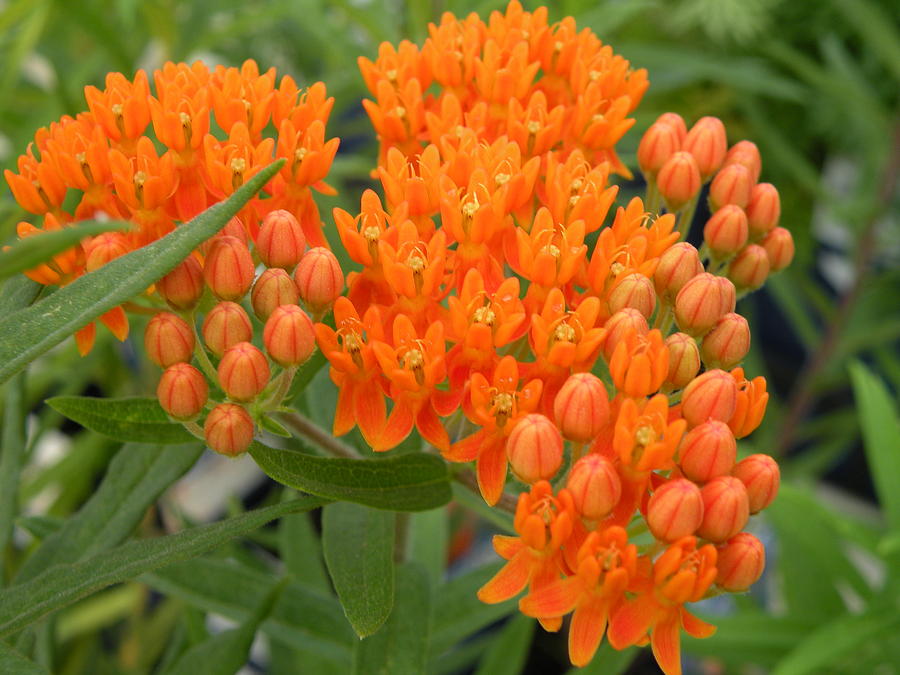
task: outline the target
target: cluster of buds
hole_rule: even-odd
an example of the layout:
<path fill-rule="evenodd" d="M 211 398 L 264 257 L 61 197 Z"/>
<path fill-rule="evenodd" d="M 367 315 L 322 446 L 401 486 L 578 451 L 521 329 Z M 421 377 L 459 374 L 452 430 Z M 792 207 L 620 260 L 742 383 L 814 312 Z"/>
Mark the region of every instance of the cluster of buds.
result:
<path fill-rule="evenodd" d="M 332 194 L 333 190 L 324 182 L 339 144 L 338 138 L 326 139 L 325 128 L 333 103 L 321 82 L 302 92 L 290 75 L 277 82 L 274 67 L 261 74 L 255 62 L 247 61 L 241 68 L 207 67 L 199 61 L 191 65 L 167 63 L 150 77 L 140 70 L 131 81 L 118 72 L 108 75 L 104 88 L 85 87 L 87 110 L 74 117 L 66 116 L 38 131 L 27 152 L 18 158 L 17 170 L 4 173 L 14 197 L 23 209 L 43 219 L 41 228 L 22 221 L 17 228 L 20 238 L 64 228 L 77 220 L 108 217 L 132 222 L 131 231 L 108 233 L 82 240 L 81 244 L 26 273 L 41 285 L 63 285 L 134 249 L 154 241 L 228 196 L 274 159 L 286 158 L 284 166 L 265 188 L 266 195 L 253 198 L 239 214 L 244 230 L 237 238 L 256 242 L 261 221 L 269 211 L 286 210 L 297 216 L 309 245 L 327 247 L 312 190 Z M 127 337 L 129 323 L 123 307 L 116 307 L 100 319 L 120 341 Z M 93 345 L 96 327 L 92 322 L 75 335 L 80 352 L 85 355 Z M 74 210 L 65 210 L 76 194 Z"/>
<path fill-rule="evenodd" d="M 343 274 L 333 252 L 320 246 L 307 250 L 305 234 L 298 220 L 288 210 L 270 211 L 259 224 L 256 243 L 249 247 L 244 226 L 237 217 L 204 246 L 206 253 L 191 255 L 156 285 L 156 291 L 171 309 L 157 313 L 147 324 L 143 342 L 149 359 L 164 369 L 157 390 L 158 402 L 168 414 L 205 439 L 210 448 L 231 457 L 247 451 L 263 416 L 281 406 L 295 373 L 316 349 L 313 319 L 298 303 L 302 302 L 316 318 L 326 312 L 343 291 Z M 210 386 L 223 394 L 221 401 L 209 399 Z M 207 310 L 202 318 L 196 310 L 206 295 Z M 254 337 L 261 338 L 262 350 L 253 344 Z M 257 258 L 264 270 L 257 275 Z M 249 294 L 249 312 L 243 307 Z M 197 422 L 205 414 L 202 430 Z"/>

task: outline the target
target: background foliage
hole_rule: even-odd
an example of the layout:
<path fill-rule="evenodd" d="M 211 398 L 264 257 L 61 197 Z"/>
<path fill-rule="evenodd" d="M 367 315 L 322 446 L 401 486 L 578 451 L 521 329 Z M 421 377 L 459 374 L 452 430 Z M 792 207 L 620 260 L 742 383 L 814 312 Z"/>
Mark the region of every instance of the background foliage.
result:
<path fill-rule="evenodd" d="M 740 450 L 775 454 L 783 464 L 784 489 L 758 532 L 769 548 L 768 573 L 750 595 L 700 608 L 721 627 L 713 639 L 686 643 L 691 671 L 714 659 L 729 672 L 747 672 L 750 663 L 775 673 L 894 672 L 900 662 L 900 445 L 895 394 L 900 390 L 900 233 L 897 188 L 900 169 L 900 9 L 894 3 L 860 0 L 792 3 L 781 0 L 572 0 L 555 3 L 551 16 L 572 15 L 650 75 L 651 86 L 621 153 L 631 167 L 640 134 L 662 111 L 674 110 L 690 121 L 707 114 L 724 119 L 732 142 L 746 137 L 760 145 L 764 180 L 777 184 L 798 254 L 793 266 L 742 302 L 756 336 L 747 369 L 767 377 L 772 395 L 765 423 Z M 266 637 L 267 650 L 254 650 L 252 663 L 269 672 L 475 672 L 479 673 L 564 672 L 564 645 L 520 617 L 502 621 L 514 607 L 479 605 L 473 591 L 497 569 L 482 545 L 498 522 L 476 529 L 464 489 L 453 489 L 463 507 L 410 515 L 412 562 L 398 573 L 395 610 L 377 635 L 361 643 L 354 638 L 318 554 L 320 521 L 299 513 L 282 518 L 276 530 L 254 528 L 279 514 L 317 507 L 322 501 L 279 503 L 290 498 L 260 474 L 234 493 L 204 487 L 200 473 L 220 470 L 206 457 L 182 483 L 214 493 L 201 510 L 188 511 L 182 490 L 162 490 L 190 467 L 199 449 L 129 445 L 130 463 L 116 442 L 72 424 L 42 401 L 64 395 L 141 396 L 154 390 L 156 373 L 139 358 L 140 324 L 124 346 L 104 337 L 84 360 L 67 341 L 2 387 L 3 429 L 0 463 L 0 586 L 8 585 L 15 570 L 36 582 L 51 565 L 65 562 L 69 592 L 105 552 L 147 556 L 145 538 L 194 525 L 190 512 L 220 521 L 231 541 L 202 557 L 174 556 L 160 569 L 109 570 L 108 584 L 129 580 L 30 624 L 5 594 L 0 609 L 0 672 L 108 673 L 195 672 L 223 672 L 244 661 L 257 627 Z M 39 126 L 84 109 L 82 86 L 102 83 L 105 73 L 198 58 L 235 66 L 248 57 L 293 75 L 300 84 L 323 80 L 336 101 L 328 132 L 343 139 L 330 179 L 340 195 L 318 200 L 324 215 L 337 205 L 353 212 L 375 159 L 374 135 L 359 103 L 365 92 L 355 64 L 356 55 L 374 56 L 379 41 L 424 38 L 426 24 L 442 11 L 487 13 L 501 2 L 275 0 L 271 2 L 136 0 L 7 0 L 0 10 L 0 165 L 11 168 Z M 652 659 L 602 649 L 589 673 L 653 672 Z M 317 420 L 332 414 L 334 397 L 320 373 L 294 403 Z M 5 189 L 0 196 L 0 243 L 8 242 L 22 213 Z M 29 291 L 7 282 L 0 295 L 0 319 Z M 324 519 L 339 522 L 365 506 L 327 506 Z M 407 645 L 409 624 L 426 627 L 419 643 Z M 326 559 L 347 544 L 323 538 Z M 391 526 L 370 513 L 371 530 Z M 466 537 L 475 532 L 475 544 L 460 557 Z M 448 541 L 455 564 L 445 573 Z M 624 188 L 641 194 L 638 182 Z"/>

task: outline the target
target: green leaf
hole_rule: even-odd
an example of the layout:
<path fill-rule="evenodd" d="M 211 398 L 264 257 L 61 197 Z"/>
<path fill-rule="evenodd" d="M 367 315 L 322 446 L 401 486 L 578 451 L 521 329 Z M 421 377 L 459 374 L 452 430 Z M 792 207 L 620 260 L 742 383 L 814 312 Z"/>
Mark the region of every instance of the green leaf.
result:
<path fill-rule="evenodd" d="M 518 614 L 510 619 L 493 641 L 491 646 L 481 660 L 475 675 L 519 675 L 525 666 L 536 622 L 533 618 Z"/>
<path fill-rule="evenodd" d="M 395 522 L 395 514 L 345 502 L 327 505 L 323 510 L 323 545 L 325 560 L 334 585 L 348 621 L 359 636 L 364 637 L 374 634 L 390 615 L 394 600 L 394 571 L 393 554 Z"/>
<path fill-rule="evenodd" d="M 147 510 L 167 488 L 193 466 L 204 448 L 198 442 L 190 445 L 168 446 L 140 445 L 125 445 L 112 460 L 100 486 L 75 516 L 67 520 L 62 529 L 47 537 L 37 551 L 28 558 L 16 577 L 17 584 L 26 581 L 57 564 L 77 562 L 123 542 L 143 518 Z"/>
<path fill-rule="evenodd" d="M 239 627 L 218 633 L 204 641 L 191 647 L 181 656 L 173 666 L 165 671 L 166 675 L 223 675 L 234 674 L 247 663 L 250 649 L 258 627 L 269 613 L 285 584 L 280 581 L 271 588 L 248 619 Z"/>
<path fill-rule="evenodd" d="M 696 656 L 718 658 L 735 667 L 746 667 L 748 663 L 770 668 L 801 642 L 817 627 L 819 617 L 798 618 L 794 616 L 774 617 L 770 614 L 759 611 L 748 611 L 729 616 L 702 616 L 718 627 L 713 639 L 697 639 L 684 635 L 683 648 L 685 652 Z"/>
<path fill-rule="evenodd" d="M 28 659 L 10 647 L 0 642 L 0 673 L 7 675 L 49 675 L 49 671 L 36 663 Z"/>
<path fill-rule="evenodd" d="M 620 675 L 625 672 L 640 653 L 640 649 L 636 647 L 631 647 L 618 651 L 611 647 L 608 640 L 604 640 L 591 662 L 583 668 L 571 668 L 565 675 Z"/>
<path fill-rule="evenodd" d="M 407 563 L 397 568 L 397 594 L 390 616 L 377 632 L 358 642 L 354 655 L 354 672 L 358 675 L 416 675 L 426 672 L 426 658 L 430 635 L 431 603 L 428 577 L 424 569 L 416 563 Z"/>
<path fill-rule="evenodd" d="M 883 507 L 890 529 L 900 532 L 900 493 L 897 482 L 900 477 L 900 422 L 893 398 L 881 380 L 873 374 L 861 362 L 852 362 L 849 368 L 861 424 L 866 455 L 879 502 Z"/>
<path fill-rule="evenodd" d="M 191 442 L 197 440 L 181 425 L 171 421 L 156 399 L 150 398 L 117 398 L 119 399 L 74 396 L 60 396 L 45 400 L 49 406 L 66 417 L 86 428 L 114 439 L 125 442 L 140 442 L 166 444 Z"/>
<path fill-rule="evenodd" d="M 170 271 L 203 242 L 221 229 L 266 183 L 280 168 L 285 160 L 278 160 L 256 174 L 225 201 L 216 204 L 159 240 L 116 259 L 96 270 L 84 275 L 37 303 L 0 319 L 0 382 L 4 381 L 31 361 L 106 312 L 137 295 Z"/>
<path fill-rule="evenodd" d="M 291 438 L 292 434 L 287 429 L 274 419 L 268 415 L 262 415 L 259 419 L 260 427 L 264 430 L 281 437 L 287 438 Z"/>
<path fill-rule="evenodd" d="M 232 560 L 204 557 L 171 565 L 144 576 L 139 579 L 159 591 L 207 612 L 213 612 L 237 621 L 246 621 L 259 599 L 273 583 L 271 574 Z M 348 626 L 337 599 L 331 594 L 325 594 L 301 583 L 293 582 L 285 589 L 269 616 L 262 624 L 262 630 L 273 639 L 286 646 L 307 651 L 329 661 L 343 666 L 344 673 L 350 666 L 352 644 L 356 638 Z"/>
<path fill-rule="evenodd" d="M 859 615 L 844 615 L 828 623 L 801 642 L 777 665 L 772 675 L 802 675 L 827 671 L 837 661 L 863 652 L 864 645 L 878 643 L 890 635 L 894 635 L 900 627 L 900 611 L 894 605 L 886 607 L 872 608 Z"/>
<path fill-rule="evenodd" d="M 62 528 L 65 523 L 65 519 L 60 517 L 40 516 L 23 516 L 16 519 L 16 525 L 26 531 L 38 540 L 43 540 L 55 532 Z"/>
<path fill-rule="evenodd" d="M 297 514 L 282 518 L 279 524 L 279 552 L 288 572 L 298 581 L 325 593 L 331 593 L 331 587 L 322 556 L 321 543 L 308 514 Z"/>
<path fill-rule="evenodd" d="M 0 317 L 4 316 L 26 307 L 31 304 L 38 295 L 43 287 L 35 282 L 23 276 L 11 279 L 2 285 L 2 289 L 0 289 Z"/>
<path fill-rule="evenodd" d="M 399 511 L 420 511 L 442 506 L 450 500 L 451 494 L 446 464 L 439 457 L 418 453 L 400 456 L 367 460 L 316 457 L 295 451 L 276 449 L 254 442 L 250 448 L 250 453 L 262 470 L 276 481 L 298 490 L 335 500 L 348 501 L 380 509 Z"/>
<path fill-rule="evenodd" d="M 515 534 L 512 514 L 489 506 L 479 494 L 477 494 L 467 487 L 454 481 L 452 485 L 453 496 L 455 501 L 474 512 L 493 525 L 500 528 L 504 533 Z"/>
<path fill-rule="evenodd" d="M 411 549 L 411 559 L 420 562 L 428 573 L 432 585 L 435 589 L 443 582 L 448 555 L 449 526 L 447 508 L 442 508 L 413 514 L 410 519 Z"/>
<path fill-rule="evenodd" d="M 150 539 L 133 541 L 80 562 L 57 565 L 28 581 L 11 587 L 0 593 L 0 637 L 14 633 L 51 612 L 66 606 L 101 589 L 174 562 L 195 556 L 219 546 L 232 538 L 244 535 L 283 515 L 309 510 L 325 504 L 325 500 L 309 497 L 256 510 L 216 523 L 188 529 L 176 534 Z"/>
<path fill-rule="evenodd" d="M 0 280 L 31 269 L 49 260 L 55 255 L 73 247 L 86 237 L 93 236 L 106 232 L 131 229 L 133 224 L 125 221 L 82 221 L 59 230 L 40 233 L 17 241 L 7 251 L 0 251 Z"/>
<path fill-rule="evenodd" d="M 5 562 L 4 552 L 12 534 L 14 520 L 17 508 L 19 479 L 26 447 L 27 435 L 26 429 L 27 417 L 23 405 L 25 378 L 24 373 L 9 382 L 6 387 L 3 414 L 3 425 L 0 437 L 0 585 L 3 585 Z"/>

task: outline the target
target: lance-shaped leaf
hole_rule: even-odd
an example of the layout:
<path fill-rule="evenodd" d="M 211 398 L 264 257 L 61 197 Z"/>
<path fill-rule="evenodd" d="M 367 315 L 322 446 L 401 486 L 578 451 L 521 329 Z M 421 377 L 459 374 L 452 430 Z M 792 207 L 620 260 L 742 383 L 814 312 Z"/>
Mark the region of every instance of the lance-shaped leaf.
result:
<path fill-rule="evenodd" d="M 301 491 L 337 500 L 349 501 L 377 508 L 398 511 L 418 511 L 432 509 L 446 504 L 452 497 L 446 465 L 439 457 L 419 453 L 381 459 L 324 458 L 293 451 L 276 449 L 254 442 L 250 448 L 250 453 L 263 471 L 278 482 Z"/>
<path fill-rule="evenodd" d="M 0 672 L 10 675 L 49 675 L 49 671 L 17 652 L 7 645 L 0 643 Z"/>
<path fill-rule="evenodd" d="M 146 398 L 121 398 L 117 399 L 71 396 L 61 396 L 49 399 L 45 402 L 66 417 L 93 431 L 123 442 L 142 442 L 164 444 L 190 442 L 196 440 L 183 426 L 172 422 L 161 407 L 156 399 Z"/>
<path fill-rule="evenodd" d="M 221 229 L 265 184 L 281 167 L 284 161 L 279 159 L 252 177 L 228 199 L 213 206 L 159 240 L 111 261 L 99 269 L 84 275 L 37 303 L 0 319 L 0 384 L 31 361 L 106 312 L 137 295 L 170 271 L 198 246 Z"/>

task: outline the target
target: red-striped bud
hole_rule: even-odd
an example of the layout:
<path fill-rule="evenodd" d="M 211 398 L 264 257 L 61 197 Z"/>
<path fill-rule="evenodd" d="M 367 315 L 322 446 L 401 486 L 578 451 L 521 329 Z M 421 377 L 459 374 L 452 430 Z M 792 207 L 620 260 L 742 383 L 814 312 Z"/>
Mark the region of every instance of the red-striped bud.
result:
<path fill-rule="evenodd" d="M 596 438 L 609 419 L 609 405 L 607 391 L 602 381 L 591 373 L 577 373 L 570 376 L 559 390 L 554 401 L 554 417 L 562 434 L 566 439 L 579 443 L 586 443 Z"/>
<path fill-rule="evenodd" d="M 747 216 L 741 207 L 733 204 L 729 204 L 722 207 L 714 213 L 704 226 L 704 240 L 707 246 L 716 258 L 727 258 L 735 254 L 747 243 L 748 235 Z"/>
<path fill-rule="evenodd" d="M 728 423 L 735 411 L 737 395 L 737 386 L 733 377 L 728 373 L 722 370 L 717 369 L 708 371 L 699 376 L 689 383 L 683 392 L 681 410 L 682 416 L 692 427 L 711 420 L 716 420 Z"/>
<path fill-rule="evenodd" d="M 304 254 L 306 245 L 306 240 L 299 222 L 291 213 L 285 210 L 275 210 L 265 216 L 256 240 L 256 249 L 262 262 L 269 267 L 292 269 L 300 261 Z"/>
<path fill-rule="evenodd" d="M 775 500 L 780 484 L 780 470 L 776 461 L 770 456 L 763 454 L 755 454 L 749 456 L 737 463 L 730 473 L 743 483 L 748 493 L 750 512 L 755 514 L 769 506 Z"/>
<path fill-rule="evenodd" d="M 655 123 L 660 124 L 665 124 L 671 126 L 676 132 L 679 143 L 683 143 L 687 133 L 687 129 L 685 121 L 679 114 L 672 112 L 667 112 L 660 115 L 657 119 Z"/>
<path fill-rule="evenodd" d="M 206 259 L 203 271 L 205 281 L 215 295 L 222 300 L 237 300 L 243 297 L 251 287 L 255 276 L 255 269 L 250 252 L 246 245 L 235 237 L 225 236 L 215 240 Z"/>
<path fill-rule="evenodd" d="M 729 426 L 722 421 L 712 420 L 694 427 L 684 438 L 679 453 L 679 463 L 683 474 L 693 482 L 704 483 L 716 477 L 729 474 L 734 466 L 736 458 L 736 442 Z"/>
<path fill-rule="evenodd" d="M 608 295 L 608 304 L 610 313 L 613 314 L 623 309 L 630 308 L 637 309 L 643 316 L 650 318 L 656 305 L 656 295 L 652 281 L 642 274 L 632 273 L 619 280 Z"/>
<path fill-rule="evenodd" d="M 220 302 L 212 308 L 205 318 L 202 328 L 202 334 L 204 342 L 209 350 L 218 357 L 222 357 L 227 349 L 242 342 L 248 342 L 252 339 L 253 331 L 251 322 L 248 316 L 241 306 L 232 302 Z"/>
<path fill-rule="evenodd" d="M 780 218 L 781 209 L 779 193 L 775 187 L 768 183 L 761 183 L 753 187 L 746 210 L 748 218 L 750 235 L 752 239 L 759 239 L 772 230 L 777 226 Z"/>
<path fill-rule="evenodd" d="M 199 262 L 192 256 L 188 256 L 184 261 L 156 283 L 156 289 L 160 295 L 171 307 L 181 310 L 189 310 L 194 308 L 202 296 L 204 288 L 203 283 L 203 273 Z"/>
<path fill-rule="evenodd" d="M 782 227 L 776 227 L 762 240 L 761 244 L 765 250 L 769 260 L 771 272 L 778 272 L 788 267 L 794 258 L 795 250 L 793 238 L 790 232 L 786 229 Z"/>
<path fill-rule="evenodd" d="M 692 336 L 699 336 L 709 331 L 726 312 L 733 310 L 733 304 L 729 307 L 733 296 L 729 296 L 726 288 L 719 282 L 721 278 L 709 273 L 701 273 L 688 281 L 677 294 L 675 302 L 675 318 L 680 329 Z"/>
<path fill-rule="evenodd" d="M 698 536 L 713 542 L 723 542 L 733 537 L 743 529 L 749 518 L 749 504 L 747 492 L 742 482 L 731 476 L 721 476 L 711 480 L 701 489 L 704 511 L 703 521 L 697 531 Z"/>
<path fill-rule="evenodd" d="M 657 122 L 650 126 L 641 139 L 637 153 L 637 158 L 640 169 L 645 176 L 650 178 L 654 177 L 669 158 L 676 152 L 680 150 L 680 142 L 677 130 L 668 124 Z"/>
<path fill-rule="evenodd" d="M 89 244 L 85 246 L 86 261 L 85 265 L 88 272 L 94 271 L 109 262 L 129 252 L 130 248 L 124 235 L 118 232 L 107 232 L 92 238 Z"/>
<path fill-rule="evenodd" d="M 660 256 L 658 264 L 654 274 L 655 289 L 659 295 L 669 302 L 675 297 L 688 281 L 704 271 L 697 249 L 687 242 L 679 242 L 670 247 Z"/>
<path fill-rule="evenodd" d="M 557 427 L 546 416 L 538 414 L 529 414 L 519 420 L 508 437 L 507 444 L 507 453 L 511 469 L 518 479 L 527 484 L 532 484 L 541 480 L 548 480 L 554 477 L 562 464 L 563 450 L 563 440 Z"/>
<path fill-rule="evenodd" d="M 683 537 L 692 535 L 703 522 L 703 503 L 701 491 L 694 483 L 685 479 L 676 479 L 669 481 L 658 488 L 648 500 L 646 520 L 649 528 L 654 537 L 660 541 L 673 542 Z"/>
<path fill-rule="evenodd" d="M 256 281 L 251 292 L 251 304 L 257 317 L 265 321 L 276 307 L 283 305 L 297 304 L 299 300 L 299 293 L 293 280 L 287 272 L 283 269 L 276 267 L 265 270 Z"/>
<path fill-rule="evenodd" d="M 590 453 L 577 461 L 573 466 L 567 478 L 566 486 L 570 493 L 576 508 L 583 517 L 593 520 L 600 520 L 610 513 L 618 503 L 621 496 L 621 481 L 615 468 L 610 460 L 596 453 Z"/>
<path fill-rule="evenodd" d="M 344 277 L 336 257 L 327 249 L 318 247 L 309 250 L 303 257 L 295 270 L 294 277 L 301 298 L 314 315 L 320 315 L 327 311 L 342 292 L 344 287 Z"/>
<path fill-rule="evenodd" d="M 724 167 L 734 164 L 738 164 L 742 165 L 750 171 L 751 183 L 757 183 L 761 170 L 761 159 L 759 151 L 755 144 L 746 140 L 738 142 L 728 150 L 724 163 Z"/>
<path fill-rule="evenodd" d="M 270 379 L 270 369 L 265 355 L 258 349 L 248 342 L 242 342 L 226 350 L 219 364 L 218 371 L 219 378 L 222 388 L 231 399 L 238 401 L 250 401 L 263 391 Z"/>
<path fill-rule="evenodd" d="M 157 389 L 157 397 L 162 408 L 172 417 L 179 420 L 189 420 L 199 415 L 207 401 L 208 395 L 208 385 L 202 373 L 192 366 L 186 363 L 176 363 L 165 370 L 159 382 Z"/>
<path fill-rule="evenodd" d="M 161 367 L 166 368 L 177 363 L 191 361 L 195 344 L 194 332 L 189 324 L 179 316 L 168 312 L 160 312 L 149 321 L 145 330 L 144 339 L 145 350 L 152 361 Z"/>
<path fill-rule="evenodd" d="M 757 289 L 764 284 L 769 274 L 770 266 L 768 256 L 764 248 L 756 244 L 749 244 L 732 260 L 728 268 L 728 277 L 740 291 L 748 291 Z"/>
<path fill-rule="evenodd" d="M 749 351 L 751 338 L 749 325 L 746 319 L 739 314 L 731 312 L 720 318 L 715 327 L 702 339 L 701 352 L 704 363 L 709 367 L 731 369 L 740 363 Z"/>
<path fill-rule="evenodd" d="M 241 220 L 237 217 L 232 217 L 225 225 L 222 229 L 217 232 L 214 236 L 204 242 L 200 247 L 200 251 L 204 256 L 208 256 L 211 249 L 215 242 L 224 237 L 232 237 L 236 238 L 246 245 L 249 245 L 247 232 Z"/>
<path fill-rule="evenodd" d="M 204 424 L 204 430 L 206 442 L 209 448 L 221 454 L 234 457 L 243 453 L 248 449 L 253 440 L 255 427 L 252 419 L 246 410 L 240 405 L 229 403 L 221 403 L 211 410 Z"/>
<path fill-rule="evenodd" d="M 697 121 L 689 131 L 683 143 L 683 150 L 693 155 L 703 181 L 707 180 L 711 176 L 722 166 L 727 152 L 727 139 L 724 125 L 718 118 L 706 116 Z"/>
<path fill-rule="evenodd" d="M 760 578 L 765 568 L 765 550 L 762 542 L 752 534 L 745 532 L 741 532 L 731 538 L 723 545 L 719 546 L 716 566 L 717 572 L 716 582 L 719 587 L 729 592 L 741 592 L 746 590 Z"/>
<path fill-rule="evenodd" d="M 696 160 L 689 152 L 676 152 L 662 167 L 657 176 L 657 186 L 666 203 L 669 211 L 677 211 L 697 196 L 702 183 L 701 176 Z"/>
<path fill-rule="evenodd" d="M 271 313 L 264 327 L 263 343 L 267 352 L 274 361 L 284 367 L 290 367 L 302 364 L 311 356 L 316 344 L 313 323 L 307 314 L 297 305 L 291 304 L 278 307 Z"/>
<path fill-rule="evenodd" d="M 751 191 L 754 185 L 750 171 L 744 166 L 740 164 L 725 165 L 716 175 L 710 186 L 709 199 L 711 208 L 715 211 L 726 205 L 732 204 L 745 209 L 750 201 Z"/>
<path fill-rule="evenodd" d="M 633 331 L 640 335 L 647 335 L 649 328 L 647 320 L 639 311 L 633 308 L 626 308 L 612 315 L 605 325 L 606 333 L 603 344 L 602 351 L 607 362 L 611 359 L 615 349 L 624 336 Z"/>
<path fill-rule="evenodd" d="M 676 332 L 666 338 L 665 343 L 669 351 L 669 369 L 665 382 L 675 389 L 682 389 L 696 377 L 701 365 L 700 353 L 695 340 L 685 333 Z"/>

